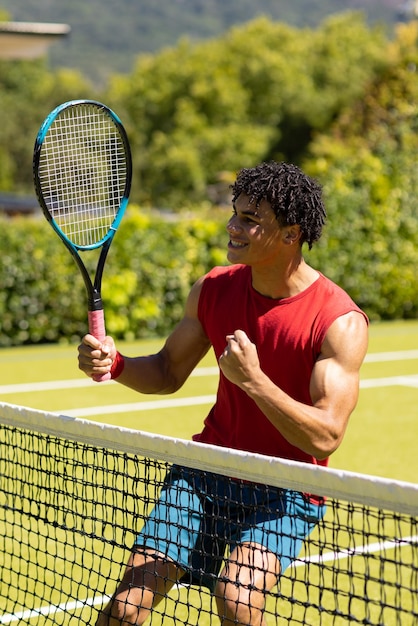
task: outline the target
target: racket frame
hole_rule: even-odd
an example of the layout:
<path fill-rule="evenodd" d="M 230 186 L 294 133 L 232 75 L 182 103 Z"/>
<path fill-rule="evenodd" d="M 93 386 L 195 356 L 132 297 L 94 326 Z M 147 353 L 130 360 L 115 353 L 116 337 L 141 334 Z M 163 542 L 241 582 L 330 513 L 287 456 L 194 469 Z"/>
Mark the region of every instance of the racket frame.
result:
<path fill-rule="evenodd" d="M 101 288 L 104 266 L 111 243 L 128 204 L 132 177 L 132 159 L 129 141 L 123 125 L 120 119 L 109 107 L 95 100 L 79 99 L 66 102 L 56 107 L 45 119 L 38 132 L 35 142 L 33 161 L 33 174 L 36 193 L 42 210 L 46 218 L 72 255 L 78 266 L 84 281 L 88 297 L 88 312 L 99 311 L 103 309 L 101 294 Z M 118 129 L 124 146 L 127 172 L 124 193 L 114 219 L 107 233 L 99 241 L 86 245 L 79 245 L 70 240 L 61 229 L 50 212 L 43 196 L 42 187 L 39 177 L 39 167 L 43 143 L 49 129 L 62 112 L 70 108 L 83 105 L 91 105 L 102 111 L 110 117 Z M 94 281 L 92 281 L 80 255 L 80 251 L 102 248 L 97 262 Z"/>

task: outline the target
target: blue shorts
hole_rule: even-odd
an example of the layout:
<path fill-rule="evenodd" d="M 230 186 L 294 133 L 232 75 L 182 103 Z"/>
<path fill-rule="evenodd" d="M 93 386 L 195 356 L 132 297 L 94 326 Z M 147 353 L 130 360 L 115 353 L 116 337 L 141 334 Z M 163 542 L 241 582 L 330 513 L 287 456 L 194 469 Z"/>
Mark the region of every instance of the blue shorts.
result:
<path fill-rule="evenodd" d="M 298 492 L 240 480 L 231 480 L 220 475 L 173 466 L 166 476 L 159 499 L 136 539 L 134 548 L 146 548 L 147 553 L 160 552 L 176 563 L 187 573 L 181 582 L 208 587 L 213 592 L 225 555 L 226 547 L 231 551 L 238 545 L 247 542 L 259 544 L 279 558 L 282 574 L 297 557 L 304 541 L 325 513 L 325 506 L 312 503 L 308 497 Z"/>

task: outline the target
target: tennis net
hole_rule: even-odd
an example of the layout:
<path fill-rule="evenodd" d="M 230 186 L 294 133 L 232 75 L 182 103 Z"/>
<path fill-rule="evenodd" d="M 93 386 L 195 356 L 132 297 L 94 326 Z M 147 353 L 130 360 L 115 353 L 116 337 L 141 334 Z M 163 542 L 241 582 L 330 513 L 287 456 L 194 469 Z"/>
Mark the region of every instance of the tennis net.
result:
<path fill-rule="evenodd" d="M 61 625 L 94 625 L 101 608 L 106 605 L 122 575 L 135 538 L 156 501 L 167 473 L 174 464 L 201 481 L 214 473 L 228 477 L 227 484 L 260 487 L 268 492 L 276 488 L 326 496 L 326 513 L 304 544 L 300 554 L 265 598 L 265 622 L 269 625 L 343 626 L 348 623 L 375 626 L 416 626 L 418 622 L 418 485 L 324 468 L 205 445 L 43 412 L 0 402 L 0 624 Z M 213 598 L 205 586 L 176 583 L 148 618 L 147 624 L 204 626 L 219 623 Z M 226 512 L 234 490 L 223 489 L 222 499 Z"/>

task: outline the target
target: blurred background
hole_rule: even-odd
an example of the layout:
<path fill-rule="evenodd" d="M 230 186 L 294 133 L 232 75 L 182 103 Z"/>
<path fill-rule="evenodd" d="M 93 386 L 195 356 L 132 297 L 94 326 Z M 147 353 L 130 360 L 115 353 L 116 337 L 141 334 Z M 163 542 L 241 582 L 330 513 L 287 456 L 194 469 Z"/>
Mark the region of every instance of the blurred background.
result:
<path fill-rule="evenodd" d="M 418 154 L 418 2 L 395 0 L 300 0 L 296 3 L 240 0 L 178 0 L 157 6 L 153 0 L 74 0 L 70 3 L 46 0 L 1 0 L 0 45 L 0 221 L 0 346 L 76 341 L 85 331 L 84 289 L 71 258 L 40 215 L 32 183 L 32 154 L 36 133 L 45 116 L 58 104 L 74 98 L 91 98 L 103 101 L 117 112 L 127 129 L 133 152 L 134 178 L 129 212 L 112 246 L 103 287 L 109 333 L 126 340 L 163 335 L 178 321 L 190 284 L 212 265 L 226 263 L 224 226 L 229 212 L 229 186 L 240 168 L 273 159 L 297 163 L 323 185 L 329 220 L 322 240 L 306 256 L 308 261 L 345 288 L 374 321 L 418 318 L 418 175 L 416 166 Z"/>

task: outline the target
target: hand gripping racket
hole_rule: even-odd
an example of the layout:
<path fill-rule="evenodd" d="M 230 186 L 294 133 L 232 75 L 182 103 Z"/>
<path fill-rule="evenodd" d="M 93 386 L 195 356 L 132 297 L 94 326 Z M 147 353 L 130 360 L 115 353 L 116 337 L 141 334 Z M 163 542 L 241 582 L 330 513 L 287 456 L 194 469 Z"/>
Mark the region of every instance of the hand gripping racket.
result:
<path fill-rule="evenodd" d="M 131 152 L 127 136 L 120 120 L 115 113 L 99 102 L 88 100 L 74 100 L 60 105 L 49 114 L 41 126 L 35 142 L 33 162 L 34 181 L 37 195 L 44 215 L 72 254 L 82 274 L 88 295 L 88 314 L 89 332 L 102 342 L 106 335 L 101 290 L 102 275 L 109 248 L 128 203 L 132 174 Z M 101 248 L 93 282 L 79 253 Z M 110 374 L 94 379 L 103 380 L 109 378 Z"/>

